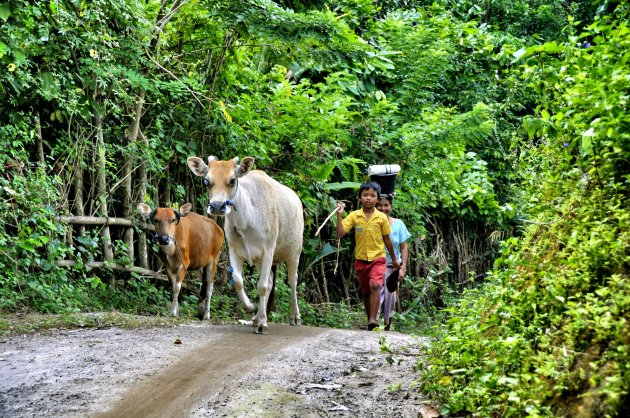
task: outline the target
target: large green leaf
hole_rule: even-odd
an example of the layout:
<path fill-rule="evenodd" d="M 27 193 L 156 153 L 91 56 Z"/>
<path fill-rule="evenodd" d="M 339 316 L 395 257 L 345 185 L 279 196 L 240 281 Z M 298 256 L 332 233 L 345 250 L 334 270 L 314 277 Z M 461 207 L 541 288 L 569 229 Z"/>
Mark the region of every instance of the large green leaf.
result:
<path fill-rule="evenodd" d="M 4 20 L 6 22 L 9 17 L 11 16 L 11 12 L 10 8 L 8 4 L 2 3 L 4 4 L 0 4 L 0 19 Z"/>
<path fill-rule="evenodd" d="M 326 183 L 325 186 L 329 191 L 336 191 L 345 189 L 358 190 L 361 184 L 362 183 L 356 182 L 340 182 L 336 183 Z"/>

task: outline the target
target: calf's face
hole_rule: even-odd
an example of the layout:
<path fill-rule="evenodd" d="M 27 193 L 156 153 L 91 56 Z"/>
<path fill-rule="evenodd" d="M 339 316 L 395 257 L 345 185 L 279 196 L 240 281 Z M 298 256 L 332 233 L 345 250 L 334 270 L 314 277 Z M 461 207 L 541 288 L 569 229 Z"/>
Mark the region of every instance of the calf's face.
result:
<path fill-rule="evenodd" d="M 150 222 L 154 224 L 155 232 L 153 239 L 160 245 L 165 245 L 174 244 L 174 240 L 176 229 L 180 222 L 180 218 L 187 215 L 190 211 L 192 205 L 188 203 L 180 207 L 180 212 L 172 208 L 157 208 L 153 210 L 147 204 L 139 203 L 138 208 L 142 216 Z"/>
<path fill-rule="evenodd" d="M 210 155 L 207 166 L 199 157 L 189 157 L 187 161 L 189 167 L 194 174 L 203 178 L 203 184 L 207 188 L 208 198 L 207 214 L 222 216 L 229 214 L 235 206 L 235 201 L 237 197 L 239 184 L 238 179 L 248 173 L 251 169 L 253 165 L 254 159 L 246 156 L 240 164 L 238 157 L 231 160 L 222 161 L 218 161 L 216 157 Z"/>

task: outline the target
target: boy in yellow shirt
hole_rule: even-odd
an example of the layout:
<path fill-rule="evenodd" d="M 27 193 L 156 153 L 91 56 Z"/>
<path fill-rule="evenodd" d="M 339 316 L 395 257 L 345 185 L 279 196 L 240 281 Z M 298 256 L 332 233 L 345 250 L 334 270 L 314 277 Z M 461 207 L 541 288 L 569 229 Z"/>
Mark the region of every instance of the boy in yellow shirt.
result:
<path fill-rule="evenodd" d="M 369 182 L 361 185 L 359 189 L 359 196 L 362 208 L 351 212 L 344 220 L 342 214 L 345 206 L 341 201 L 337 205 L 337 237 L 341 239 L 354 228 L 355 232 L 355 261 L 354 266 L 357 274 L 365 308 L 368 319 L 368 330 L 372 330 L 378 326 L 377 318 L 380 300 L 380 294 L 386 267 L 385 248 L 390 253 L 394 269 L 401 268 L 394 254 L 393 246 L 389 236 L 391 229 L 387 216 L 375 208 L 381 189 L 379 184 L 375 182 Z"/>

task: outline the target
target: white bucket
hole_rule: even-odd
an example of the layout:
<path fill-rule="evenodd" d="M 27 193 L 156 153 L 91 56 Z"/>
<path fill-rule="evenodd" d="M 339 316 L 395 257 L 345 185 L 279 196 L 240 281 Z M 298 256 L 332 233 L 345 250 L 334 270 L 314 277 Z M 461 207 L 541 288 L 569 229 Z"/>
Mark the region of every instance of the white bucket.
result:
<path fill-rule="evenodd" d="M 395 164 L 388 164 L 384 165 L 373 165 L 369 166 L 367 174 L 370 176 L 377 175 L 386 175 L 395 174 L 399 173 L 401 169 L 399 165 Z"/>

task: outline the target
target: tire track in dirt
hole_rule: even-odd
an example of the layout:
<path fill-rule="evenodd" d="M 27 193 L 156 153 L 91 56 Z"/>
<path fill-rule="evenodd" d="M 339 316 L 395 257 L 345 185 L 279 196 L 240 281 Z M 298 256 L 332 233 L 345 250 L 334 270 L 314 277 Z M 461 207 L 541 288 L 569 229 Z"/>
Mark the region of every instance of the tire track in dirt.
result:
<path fill-rule="evenodd" d="M 279 351 L 289 345 L 306 343 L 310 340 L 317 340 L 330 330 L 303 326 L 298 327 L 270 324 L 269 335 L 254 334 L 251 327 L 236 327 L 225 333 L 222 338 L 185 355 L 178 361 L 151 378 L 138 384 L 124 394 L 122 399 L 109 410 L 93 415 L 100 418 L 127 417 L 144 417 L 189 416 L 194 407 L 208 398 L 210 393 L 222 390 L 229 382 L 231 376 L 240 375 L 243 370 L 251 370 L 265 356 Z"/>

